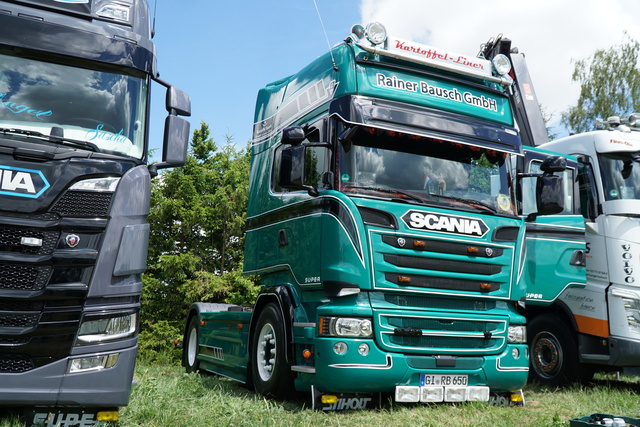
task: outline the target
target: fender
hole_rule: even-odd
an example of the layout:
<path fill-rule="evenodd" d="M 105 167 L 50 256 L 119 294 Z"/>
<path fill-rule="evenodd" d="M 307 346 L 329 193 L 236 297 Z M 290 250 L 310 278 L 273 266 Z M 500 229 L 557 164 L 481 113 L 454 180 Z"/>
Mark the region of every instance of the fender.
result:
<path fill-rule="evenodd" d="M 285 321 L 285 330 L 287 346 L 286 359 L 287 363 L 292 364 L 295 359 L 293 352 L 293 335 L 294 309 L 299 305 L 295 299 L 290 289 L 285 285 L 281 285 L 268 288 L 261 292 L 257 298 L 253 313 L 251 320 L 249 342 L 252 342 L 255 326 L 257 319 L 257 315 L 265 305 L 271 302 L 277 303 L 281 310 Z"/>

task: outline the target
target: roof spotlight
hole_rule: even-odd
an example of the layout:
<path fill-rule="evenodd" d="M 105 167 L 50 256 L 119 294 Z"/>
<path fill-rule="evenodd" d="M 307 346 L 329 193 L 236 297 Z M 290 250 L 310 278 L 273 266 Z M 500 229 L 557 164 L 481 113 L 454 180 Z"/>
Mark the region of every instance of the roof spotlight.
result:
<path fill-rule="evenodd" d="M 512 68 L 511 63 L 507 56 L 503 54 L 497 54 L 492 60 L 493 65 L 495 70 L 498 74 L 503 76 L 508 74 Z"/>
<path fill-rule="evenodd" d="M 365 32 L 367 38 L 372 44 L 377 45 L 383 44 L 387 37 L 386 29 L 380 22 L 374 22 L 367 25 Z"/>

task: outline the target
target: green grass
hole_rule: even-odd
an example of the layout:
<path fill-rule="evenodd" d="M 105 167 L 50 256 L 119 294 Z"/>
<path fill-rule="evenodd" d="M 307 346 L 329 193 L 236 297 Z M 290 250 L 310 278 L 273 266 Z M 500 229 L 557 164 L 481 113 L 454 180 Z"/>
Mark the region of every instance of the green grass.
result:
<path fill-rule="evenodd" d="M 389 405 L 385 409 L 334 413 L 322 413 L 310 409 L 310 395 L 304 394 L 297 400 L 284 402 L 264 399 L 237 383 L 220 377 L 203 374 L 186 374 L 179 366 L 156 366 L 139 364 L 136 371 L 137 384 L 133 390 L 129 406 L 121 410 L 119 426 L 171 427 L 190 426 L 363 426 L 371 427 L 427 426 L 518 426 L 569 426 L 570 419 L 598 412 L 637 418 L 640 414 L 638 394 L 640 387 L 637 377 L 624 377 L 619 382 L 600 375 L 592 385 L 553 390 L 529 385 L 525 390 L 526 405 L 522 407 L 495 407 L 479 403 L 418 405 Z M 1 427 L 13 427 L 23 425 L 14 414 L 5 414 L 0 420 Z"/>

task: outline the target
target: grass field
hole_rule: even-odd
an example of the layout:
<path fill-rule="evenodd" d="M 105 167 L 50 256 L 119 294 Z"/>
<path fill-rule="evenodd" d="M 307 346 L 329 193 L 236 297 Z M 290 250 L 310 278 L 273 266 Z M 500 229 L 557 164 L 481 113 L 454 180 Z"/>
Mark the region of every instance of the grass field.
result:
<path fill-rule="evenodd" d="M 595 413 L 606 413 L 630 417 L 640 417 L 639 377 L 624 377 L 617 381 L 600 375 L 592 385 L 553 390 L 532 386 L 525 388 L 526 405 L 522 407 L 495 407 L 479 403 L 420 405 L 390 405 L 383 409 L 334 413 L 324 413 L 310 410 L 310 395 L 303 395 L 297 400 L 283 402 L 263 399 L 241 385 L 226 379 L 203 374 L 187 374 L 178 366 L 155 366 L 140 364 L 136 371 L 137 384 L 133 390 L 129 406 L 121 410 L 119 426 L 156 426 L 160 427 L 203 426 L 364 426 L 372 427 L 429 426 L 569 426 L 570 419 Z M 6 413 L 0 419 L 0 427 L 13 427 L 23 425 L 16 414 Z"/>

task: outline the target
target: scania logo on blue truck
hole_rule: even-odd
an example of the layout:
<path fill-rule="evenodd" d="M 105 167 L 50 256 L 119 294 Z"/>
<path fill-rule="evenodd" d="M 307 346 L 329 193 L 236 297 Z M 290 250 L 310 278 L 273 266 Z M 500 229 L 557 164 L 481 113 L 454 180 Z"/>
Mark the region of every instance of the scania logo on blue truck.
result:
<path fill-rule="evenodd" d="M 38 198 L 50 185 L 41 171 L 13 167 L 0 165 L 0 195 L 13 196 L 32 198 Z"/>
<path fill-rule="evenodd" d="M 489 229 L 485 223 L 481 219 L 441 214 L 430 212 L 411 210 L 401 217 L 404 222 L 409 228 L 423 230 L 477 237 L 481 237 L 485 235 Z"/>

